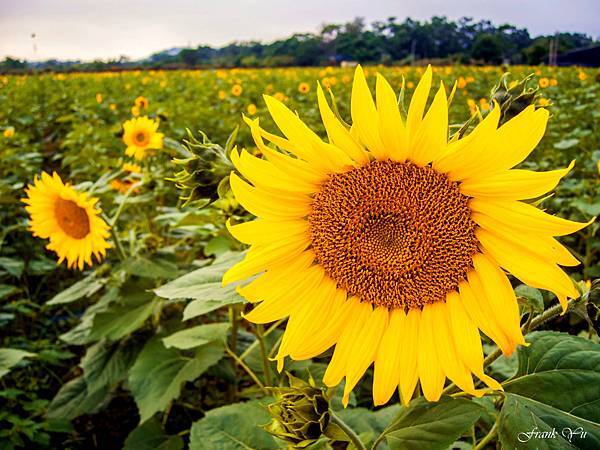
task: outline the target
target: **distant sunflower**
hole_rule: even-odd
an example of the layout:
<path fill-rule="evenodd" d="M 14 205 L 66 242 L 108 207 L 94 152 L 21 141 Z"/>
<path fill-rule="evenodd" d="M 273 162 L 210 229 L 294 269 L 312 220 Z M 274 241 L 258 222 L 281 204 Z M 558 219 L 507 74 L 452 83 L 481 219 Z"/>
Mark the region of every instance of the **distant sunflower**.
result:
<path fill-rule="evenodd" d="M 305 94 L 309 92 L 310 90 L 310 86 L 308 83 L 304 82 L 303 82 L 299 84 L 298 89 L 299 92 Z"/>
<path fill-rule="evenodd" d="M 27 197 L 21 201 L 28 205 L 24 208 L 30 213 L 30 228 L 34 236 L 50 240 L 47 248 L 59 255 L 59 264 L 66 259 L 68 267 L 83 270 L 85 263 L 92 267 L 92 254 L 99 262 L 106 255 L 106 249 L 111 246 L 107 241 L 109 234 L 109 227 L 99 215 L 101 211 L 95 207 L 98 198 L 88 198 L 87 194 L 78 192 L 68 184 L 64 184 L 56 172 L 51 176 L 43 171 L 40 178 L 36 176 L 33 184 L 26 188 Z"/>
<path fill-rule="evenodd" d="M 124 132 L 123 136 L 123 140 L 127 147 L 125 155 L 132 156 L 136 159 L 140 160 L 146 157 L 149 150 L 160 149 L 163 147 L 163 134 L 156 132 L 160 123 L 145 116 L 126 121 L 123 125 Z"/>
<path fill-rule="evenodd" d="M 142 96 L 139 96 L 135 99 L 134 104 L 135 106 L 141 109 L 144 109 L 148 107 L 149 103 L 148 99 Z"/>
<path fill-rule="evenodd" d="M 521 330 L 518 304 L 504 269 L 526 284 L 554 292 L 562 304 L 579 295 L 572 281 L 558 266 L 576 266 L 578 262 L 554 237 L 576 232 L 587 225 L 549 215 L 522 200 L 535 198 L 552 189 L 571 168 L 541 173 L 511 168 L 525 159 L 543 137 L 549 112 L 531 106 L 499 128 L 500 110 L 497 104 L 471 134 L 448 143 L 448 107 L 445 89 L 441 85 L 426 113 L 426 105 L 432 82 L 432 69 L 427 68 L 413 95 L 406 120 L 401 116 L 395 93 L 386 80 L 378 74 L 375 104 L 360 66 L 355 73 L 351 101 L 352 127 L 348 130 L 332 111 L 319 85 L 317 92 L 318 104 L 329 142 L 323 142 L 297 115 L 272 97 L 265 96 L 267 107 L 285 138 L 264 131 L 257 120 L 245 119 L 264 160 L 244 151 L 231 154 L 235 166 L 247 182 L 232 172 L 231 187 L 240 204 L 259 219 L 227 227 L 238 240 L 251 246 L 244 260 L 224 274 L 224 285 L 259 275 L 238 290 L 250 302 L 260 302 L 245 317 L 255 323 L 268 323 L 290 316 L 276 357 L 280 370 L 287 355 L 296 361 L 315 357 L 335 344 L 335 350 L 324 376 L 324 384 L 335 387 L 345 377 L 343 403 L 370 365 L 374 362 L 373 403 L 385 404 L 399 387 L 403 403 L 410 401 L 418 380 L 424 395 L 430 401 L 439 400 L 447 377 L 468 394 L 482 395 L 474 386 L 473 373 L 491 389 L 501 389 L 500 384 L 484 373 L 480 329 L 509 356 L 519 344 L 525 343 Z M 280 152 L 264 144 L 263 138 L 281 148 Z"/>

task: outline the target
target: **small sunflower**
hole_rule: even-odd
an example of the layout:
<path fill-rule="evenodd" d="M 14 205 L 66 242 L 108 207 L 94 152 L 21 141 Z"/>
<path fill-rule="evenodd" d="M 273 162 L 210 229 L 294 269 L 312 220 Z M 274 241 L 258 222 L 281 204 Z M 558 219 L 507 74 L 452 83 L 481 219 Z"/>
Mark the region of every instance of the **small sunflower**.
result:
<path fill-rule="evenodd" d="M 51 176 L 43 171 L 40 178 L 36 176 L 33 184 L 26 188 L 27 197 L 22 200 L 26 205 L 25 209 L 30 213 L 30 228 L 34 236 L 49 240 L 48 249 L 55 252 L 59 258 L 59 264 L 66 259 L 68 267 L 83 270 L 85 263 L 92 267 L 92 254 L 99 262 L 106 255 L 106 249 L 111 246 L 107 241 L 109 234 L 109 227 L 99 215 L 101 211 L 95 207 L 98 198 L 88 198 L 87 194 L 78 192 L 68 184 L 64 184 L 56 172 Z"/>
<path fill-rule="evenodd" d="M 142 169 L 139 165 L 126 162 L 122 164 L 122 170 L 127 172 L 134 173 L 141 173 Z"/>
<path fill-rule="evenodd" d="M 3 136 L 6 138 L 11 138 L 14 136 L 15 132 L 13 127 L 7 127 L 3 132 Z"/>
<path fill-rule="evenodd" d="M 236 97 L 241 95 L 243 91 L 242 85 L 236 84 L 234 86 L 233 84 L 231 91 L 232 95 L 236 96 Z"/>
<path fill-rule="evenodd" d="M 447 377 L 468 394 L 483 395 L 473 384 L 473 374 L 492 389 L 502 389 L 499 383 L 484 373 L 481 330 L 509 356 L 519 344 L 524 344 L 517 301 L 505 270 L 528 285 L 554 292 L 562 305 L 579 295 L 574 284 L 558 265 L 574 266 L 580 263 L 554 237 L 574 233 L 587 225 L 550 215 L 521 200 L 536 198 L 553 189 L 571 168 L 540 173 L 512 168 L 526 158 L 544 136 L 549 111 L 531 106 L 499 128 L 500 110 L 497 104 L 468 136 L 448 142 L 448 101 L 442 84 L 426 112 L 426 105 L 432 82 L 432 70 L 428 67 L 416 88 L 405 119 L 399 111 L 396 93 L 381 75 L 377 76 L 375 103 L 361 68 L 356 68 L 351 99 L 352 128 L 348 129 L 333 113 L 320 86 L 317 90 L 318 105 L 329 140 L 324 143 L 296 114 L 271 96 L 264 96 L 269 112 L 285 138 L 268 132 L 259 127 L 259 120 L 245 119 L 264 160 L 245 151 L 232 153 L 233 163 L 245 180 L 233 172 L 230 179 L 233 193 L 240 204 L 259 219 L 227 226 L 234 237 L 251 246 L 244 260 L 231 268 L 223 277 L 223 285 L 256 277 L 238 287 L 240 294 L 256 305 L 245 317 L 254 323 L 268 323 L 289 317 L 276 358 L 281 371 L 286 356 L 296 360 L 312 358 L 335 346 L 323 383 L 333 387 L 345 379 L 344 402 L 370 365 L 374 362 L 373 403 L 385 404 L 399 387 L 403 403 L 410 401 L 418 381 L 427 400 L 439 400 Z M 278 147 L 279 151 L 265 144 L 265 139 Z"/>
<path fill-rule="evenodd" d="M 144 109 L 148 107 L 149 103 L 148 99 L 142 96 L 139 96 L 135 99 L 134 104 L 134 105 L 140 109 Z"/>
<path fill-rule="evenodd" d="M 139 160 L 144 158 L 147 154 L 149 150 L 160 149 L 163 147 L 163 134 L 157 132 L 159 122 L 144 116 L 126 121 L 123 125 L 124 132 L 123 137 L 123 141 L 127 146 L 126 155 L 131 156 Z"/>
<path fill-rule="evenodd" d="M 299 92 L 305 94 L 309 92 L 310 90 L 310 86 L 308 83 L 304 82 L 303 82 L 299 84 L 298 89 Z"/>

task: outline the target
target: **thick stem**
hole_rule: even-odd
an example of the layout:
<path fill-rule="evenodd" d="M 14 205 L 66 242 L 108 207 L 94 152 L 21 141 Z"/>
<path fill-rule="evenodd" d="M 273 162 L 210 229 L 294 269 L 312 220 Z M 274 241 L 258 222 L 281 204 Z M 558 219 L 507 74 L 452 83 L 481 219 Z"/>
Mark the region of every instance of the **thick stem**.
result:
<path fill-rule="evenodd" d="M 271 386 L 272 382 L 270 365 L 267 354 L 266 349 L 264 337 L 264 328 L 262 324 L 257 324 L 255 329 L 256 331 L 257 340 L 259 341 L 261 357 L 263 366 L 264 377 L 266 385 Z"/>
<path fill-rule="evenodd" d="M 474 450 L 479 450 L 484 449 L 487 444 L 493 439 L 496 437 L 497 433 L 498 425 L 498 421 L 496 421 L 493 426 L 488 433 L 474 448 Z"/>
<path fill-rule="evenodd" d="M 346 435 L 355 447 L 358 450 L 366 450 L 366 448 L 356 433 L 340 418 L 332 411 L 330 411 L 331 422 L 337 425 Z"/>

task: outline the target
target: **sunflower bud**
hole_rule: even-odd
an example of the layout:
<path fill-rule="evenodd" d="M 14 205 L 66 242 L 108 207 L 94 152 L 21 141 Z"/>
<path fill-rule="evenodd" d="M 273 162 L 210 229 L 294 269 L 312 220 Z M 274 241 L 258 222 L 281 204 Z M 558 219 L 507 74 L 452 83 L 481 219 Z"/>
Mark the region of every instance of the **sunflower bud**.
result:
<path fill-rule="evenodd" d="M 171 161 L 177 166 L 181 166 L 181 170 L 167 180 L 175 182 L 177 188 L 183 191 L 180 198 L 185 201 L 184 206 L 195 200 L 202 199 L 208 199 L 212 201 L 224 197 L 229 188 L 228 177 L 233 168 L 229 158 L 238 130 L 237 126 L 227 140 L 225 148 L 210 141 L 204 132 L 200 131 L 201 140 L 195 137 L 191 131 L 187 130 L 188 138 L 183 141 L 183 148 L 189 156 L 181 159 L 175 158 Z"/>
<path fill-rule="evenodd" d="M 330 417 L 328 400 L 322 390 L 316 388 L 314 381 L 311 377 L 309 383 L 288 374 L 290 388 L 281 387 L 269 388 L 277 401 L 267 406 L 273 421 L 263 427 L 267 432 L 289 444 L 291 448 L 304 448 L 315 442 L 325 433 L 330 421 Z"/>
<path fill-rule="evenodd" d="M 500 123 L 501 125 L 517 115 L 530 105 L 534 105 L 539 96 L 538 87 L 532 88 L 526 86 L 533 76 L 532 74 L 520 80 L 509 84 L 508 81 L 509 74 L 505 73 L 501 78 L 498 84 L 492 89 L 491 96 L 491 104 L 495 100 L 500 105 L 501 111 Z"/>

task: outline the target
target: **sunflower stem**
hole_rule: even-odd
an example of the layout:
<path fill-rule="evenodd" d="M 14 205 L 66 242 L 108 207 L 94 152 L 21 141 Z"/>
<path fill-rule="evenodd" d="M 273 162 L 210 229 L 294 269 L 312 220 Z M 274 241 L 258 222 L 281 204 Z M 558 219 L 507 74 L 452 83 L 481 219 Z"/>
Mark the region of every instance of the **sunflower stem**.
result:
<path fill-rule="evenodd" d="M 254 372 L 228 347 L 226 347 L 225 350 L 230 355 L 237 365 L 241 366 L 253 380 L 257 385 L 263 392 L 268 393 L 264 384 L 260 380 Z"/>
<path fill-rule="evenodd" d="M 484 436 L 480 442 L 474 447 L 474 450 L 480 450 L 484 448 L 490 441 L 496 437 L 497 433 L 498 425 L 498 421 L 496 421 L 486 436 Z"/>
<path fill-rule="evenodd" d="M 366 450 L 366 448 L 356 433 L 338 416 L 331 410 L 330 411 L 331 422 L 337 425 L 344 433 L 357 450 Z"/>
<path fill-rule="evenodd" d="M 143 181 L 139 181 L 139 182 L 132 184 L 124 195 L 115 214 L 114 215 L 109 224 L 111 228 L 115 226 L 126 204 L 129 197 L 132 192 L 143 184 Z"/>
<path fill-rule="evenodd" d="M 264 377 L 266 385 L 271 386 L 272 382 L 271 371 L 265 344 L 264 335 L 264 328 L 262 324 L 256 324 L 255 328 L 257 339 L 259 342 L 261 356 L 263 367 Z"/>
<path fill-rule="evenodd" d="M 123 261 L 126 259 L 126 256 L 119 238 L 116 232 L 115 227 L 111 225 L 110 227 L 109 225 L 109 231 L 112 239 L 115 245 L 115 246 L 119 259 Z M 103 214 L 101 214 L 101 216 L 105 221 L 105 222 L 109 223 L 109 221 L 107 217 Z"/>

